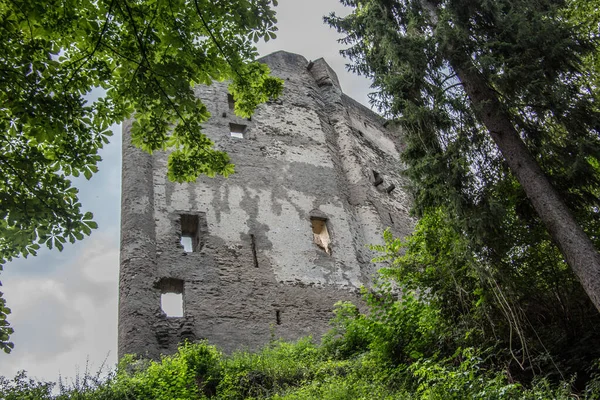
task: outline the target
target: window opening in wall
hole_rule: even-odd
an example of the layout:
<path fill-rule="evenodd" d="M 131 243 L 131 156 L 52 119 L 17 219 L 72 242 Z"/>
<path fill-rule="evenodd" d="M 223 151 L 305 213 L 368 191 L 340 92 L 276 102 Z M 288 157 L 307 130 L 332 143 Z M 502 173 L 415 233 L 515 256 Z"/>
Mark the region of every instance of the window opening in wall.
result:
<path fill-rule="evenodd" d="M 199 237 L 200 233 L 199 226 L 199 216 L 191 214 L 180 214 L 181 228 L 181 237 L 180 242 L 186 252 L 195 252 L 200 250 L 200 242 Z"/>
<path fill-rule="evenodd" d="M 161 308 L 164 313 L 169 317 L 183 317 L 183 293 L 162 293 L 161 296 Z"/>
<path fill-rule="evenodd" d="M 373 184 L 375 185 L 373 186 L 378 186 L 383 183 L 383 179 L 379 173 L 377 171 L 373 170 L 372 171 L 374 180 Z"/>
<path fill-rule="evenodd" d="M 311 217 L 311 221 L 313 233 L 313 240 L 315 244 L 324 250 L 327 254 L 331 254 L 330 244 L 331 242 L 330 236 L 327 228 L 326 219 Z"/>
<path fill-rule="evenodd" d="M 183 247 L 185 252 L 193 252 L 193 244 L 192 237 L 190 236 L 186 236 L 182 235 L 181 237 L 181 241 L 180 242 Z"/>
<path fill-rule="evenodd" d="M 246 129 L 246 125 L 231 123 L 229 124 L 230 130 L 230 135 L 231 137 L 243 139 L 244 137 L 244 133 Z"/>
<path fill-rule="evenodd" d="M 184 317 L 184 307 L 183 298 L 184 284 L 183 280 L 172 278 L 164 278 L 157 284 L 157 288 L 161 291 L 161 310 L 165 313 L 167 317 Z"/>
<path fill-rule="evenodd" d="M 281 315 L 280 310 L 276 310 L 276 323 L 277 325 L 281 325 Z"/>
<path fill-rule="evenodd" d="M 233 112 L 235 105 L 235 101 L 233 95 L 229 94 L 227 94 L 228 104 L 229 110 L 232 110 Z"/>

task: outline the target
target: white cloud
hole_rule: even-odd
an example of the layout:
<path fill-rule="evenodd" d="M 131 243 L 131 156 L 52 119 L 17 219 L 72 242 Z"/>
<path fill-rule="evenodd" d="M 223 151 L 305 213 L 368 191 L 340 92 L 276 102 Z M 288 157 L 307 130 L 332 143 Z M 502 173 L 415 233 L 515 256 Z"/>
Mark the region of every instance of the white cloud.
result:
<path fill-rule="evenodd" d="M 98 368 L 109 353 L 108 364 L 116 363 L 116 342 L 118 258 L 118 245 L 113 236 L 99 234 L 87 239 L 78 252 L 73 252 L 71 261 L 56 270 L 49 276 L 32 277 L 27 275 L 5 278 L 5 296 L 12 309 L 11 322 L 16 332 L 12 338 L 16 346 L 11 355 L 6 355 L 0 364 L 0 375 L 11 376 L 21 369 L 25 369 L 33 376 L 56 381 L 59 374 L 66 376 L 75 376 L 78 364 L 83 371 L 87 358 Z"/>

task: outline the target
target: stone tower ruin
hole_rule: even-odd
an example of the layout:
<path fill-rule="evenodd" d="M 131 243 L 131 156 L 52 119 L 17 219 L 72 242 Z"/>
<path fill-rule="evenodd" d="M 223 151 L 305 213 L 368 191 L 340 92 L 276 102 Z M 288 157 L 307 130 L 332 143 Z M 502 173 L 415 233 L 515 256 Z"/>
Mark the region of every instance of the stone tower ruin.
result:
<path fill-rule="evenodd" d="M 323 59 L 309 63 L 303 56 L 278 51 L 261 59 L 286 84 L 280 99 L 259 106 L 251 120 L 234 116 L 226 82 L 197 88 L 197 95 L 205 102 L 212 116 L 203 129 L 219 149 L 227 151 L 237 171 L 229 179 L 201 177 L 194 183 L 178 184 L 166 179 L 166 154 L 149 155 L 130 145 L 129 123 L 123 125 L 123 158 L 119 316 L 119 356 L 132 353 L 153 358 L 174 352 L 180 341 L 206 339 L 227 351 L 242 347 L 255 349 L 273 338 L 295 339 L 308 335 L 317 338 L 327 330 L 334 304 L 340 300 L 357 300 L 357 288 L 369 282 L 375 270 L 367 244 L 381 243 L 381 234 L 387 226 L 399 237 L 410 233 L 414 223 L 408 215 L 409 199 L 399 175 L 401 136 L 388 130 L 380 116 L 343 94 L 336 75 Z M 181 298 L 182 312 L 176 316 L 167 315 L 160 304 L 168 294 Z"/>

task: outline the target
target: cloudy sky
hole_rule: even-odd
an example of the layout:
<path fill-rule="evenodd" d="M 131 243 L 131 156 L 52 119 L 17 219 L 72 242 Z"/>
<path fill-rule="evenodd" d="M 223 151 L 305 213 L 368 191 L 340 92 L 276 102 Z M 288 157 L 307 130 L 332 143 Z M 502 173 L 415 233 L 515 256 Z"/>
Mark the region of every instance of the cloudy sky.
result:
<path fill-rule="evenodd" d="M 110 368 L 116 363 L 120 193 L 121 143 L 120 127 L 115 126 L 113 140 L 102 152 L 103 161 L 100 166 L 100 172 L 89 181 L 77 180 L 76 185 L 80 190 L 80 198 L 85 208 L 93 212 L 100 228 L 82 242 L 66 246 L 63 252 L 53 251 L 40 251 L 37 257 L 15 261 L 6 266 L 0 277 L 3 284 L 2 290 L 12 311 L 10 321 L 16 333 L 11 337 L 16 347 L 10 355 L 0 354 L 0 374 L 11 378 L 18 370 L 25 369 L 32 376 L 47 380 L 55 380 L 60 376 L 73 378 L 77 371 L 84 371 L 87 363 L 93 373 L 105 362 Z M 278 13 L 278 38 L 258 47 L 262 56 L 281 49 L 300 54 L 310 60 L 323 57 L 338 74 L 344 92 L 367 106 L 368 81 L 345 72 L 345 60 L 337 53 L 341 47 L 336 41 L 340 36 L 322 23 L 322 16 L 334 11 L 342 15 L 348 12 L 337 0 L 279 0 Z"/>

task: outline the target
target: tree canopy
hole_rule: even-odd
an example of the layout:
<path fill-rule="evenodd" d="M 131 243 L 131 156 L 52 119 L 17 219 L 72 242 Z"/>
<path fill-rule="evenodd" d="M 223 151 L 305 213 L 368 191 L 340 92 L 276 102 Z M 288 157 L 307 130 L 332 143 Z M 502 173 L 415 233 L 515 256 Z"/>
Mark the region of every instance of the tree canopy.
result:
<path fill-rule="evenodd" d="M 110 141 L 110 126 L 133 117 L 132 142 L 147 152 L 169 150 L 168 177 L 176 182 L 193 181 L 201 174 L 226 176 L 234 171 L 226 154 L 213 148 L 212 143 L 202 132 L 202 124 L 210 116 L 206 108 L 194 94 L 193 86 L 230 79 L 230 90 L 235 98 L 236 113 L 248 117 L 258 104 L 278 95 L 283 87 L 280 79 L 270 77 L 267 66 L 253 61 L 257 55 L 253 42 L 275 38 L 275 0 L 155 0 L 43 1 L 0 0 L 0 140 L 0 167 L 3 177 L 0 187 L 0 266 L 15 257 L 35 255 L 40 246 L 62 249 L 64 243 L 79 240 L 96 228 L 92 214 L 83 210 L 69 178 L 82 175 L 88 179 L 97 171 L 100 158 L 97 151 Z M 0 295 L 0 348 L 8 352 L 13 346 L 8 340 L 11 329 L 5 320 L 9 311 Z M 97 101 L 87 101 L 91 90 L 101 90 L 102 94 Z"/>
<path fill-rule="evenodd" d="M 388 237 L 386 246 L 378 248 L 387 252 L 393 266 L 388 273 L 400 287 L 412 287 L 433 294 L 443 314 L 467 343 L 496 343 L 507 355 L 508 372 L 522 374 L 580 372 L 599 356 L 594 333 L 599 329 L 598 301 L 600 287 L 595 286 L 600 274 L 598 266 L 600 242 L 600 123 L 597 58 L 600 36 L 595 2 L 548 0 L 525 1 L 399 0 L 341 1 L 354 9 L 347 17 L 328 16 L 325 20 L 347 36 L 341 41 L 349 47 L 342 53 L 351 59 L 350 69 L 374 79 L 372 102 L 405 129 L 405 148 L 403 154 L 415 199 L 414 212 L 421 218 L 416 234 L 408 241 L 406 257 L 397 257 L 402 245 Z M 591 261 L 586 270 L 570 257 L 565 248 L 580 241 L 587 244 L 571 248 Z"/>
<path fill-rule="evenodd" d="M 520 1 L 415 1 L 366 0 L 341 2 L 355 9 L 346 17 L 329 16 L 326 21 L 348 36 L 342 42 L 351 46 L 342 52 L 352 60 L 351 69 L 372 78 L 376 92 L 371 99 L 379 108 L 405 127 L 407 145 L 403 155 L 413 184 L 418 216 L 441 207 L 456 217 L 457 229 L 466 233 L 481 256 L 501 258 L 510 253 L 523 254 L 533 250 L 540 241 L 551 238 L 575 272 L 597 308 L 600 304 L 599 270 L 600 150 L 600 113 L 596 104 L 598 75 L 590 65 L 598 53 L 598 32 L 593 23 L 582 23 L 566 15 L 584 16 L 575 6 L 587 8 L 593 1 L 568 2 L 557 0 Z M 525 228 L 519 236 L 509 230 L 516 222 Z"/>

